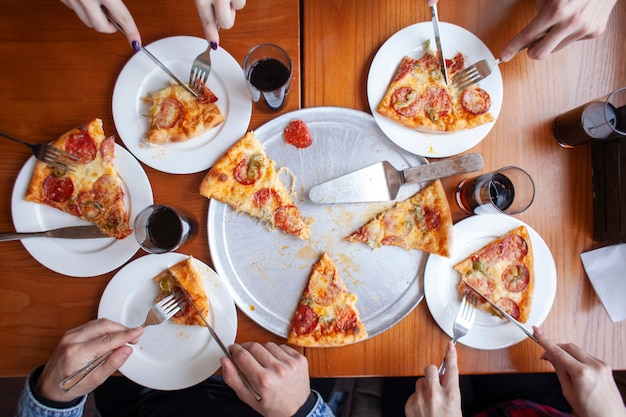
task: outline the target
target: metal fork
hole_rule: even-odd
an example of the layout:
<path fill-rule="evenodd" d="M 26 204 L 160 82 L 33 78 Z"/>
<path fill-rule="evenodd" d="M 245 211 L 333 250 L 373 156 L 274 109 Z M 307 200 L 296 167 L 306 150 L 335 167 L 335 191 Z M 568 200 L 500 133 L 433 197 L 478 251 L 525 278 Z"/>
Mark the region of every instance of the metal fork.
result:
<path fill-rule="evenodd" d="M 192 64 L 189 81 L 191 88 L 197 92 L 199 96 L 202 96 L 207 80 L 211 72 L 211 48 L 210 44 L 206 51 L 196 57 Z"/>
<path fill-rule="evenodd" d="M 453 325 L 453 337 L 452 341 L 455 345 L 458 340 L 469 332 L 474 322 L 476 313 L 476 299 L 472 296 L 465 294 L 462 300 L 461 304 Z M 445 358 L 441 364 L 438 371 L 439 375 L 443 375 L 445 371 Z"/>
<path fill-rule="evenodd" d="M 141 327 L 146 327 L 152 325 L 157 325 L 167 321 L 177 313 L 186 302 L 184 296 L 181 292 L 176 291 L 153 306 L 148 312 L 145 320 Z M 84 366 L 76 371 L 60 382 L 59 386 L 66 392 L 72 390 L 76 385 L 102 365 L 113 352 L 112 350 L 91 360 Z"/>
<path fill-rule="evenodd" d="M 493 71 L 502 61 L 499 59 L 483 59 L 455 74 L 451 80 L 453 86 L 457 89 L 461 91 L 482 80 L 489 76 Z M 544 33 L 517 51 L 516 54 L 534 45 L 539 42 L 545 37 L 546 33 Z"/>
<path fill-rule="evenodd" d="M 65 170 L 74 171 L 76 167 L 75 163 L 79 161 L 79 158 L 55 147 L 47 143 L 42 143 L 33 145 L 18 138 L 4 131 L 0 130 L 0 136 L 1 136 L 19 143 L 28 147 L 31 149 L 35 157 L 39 160 L 54 168 Z"/>

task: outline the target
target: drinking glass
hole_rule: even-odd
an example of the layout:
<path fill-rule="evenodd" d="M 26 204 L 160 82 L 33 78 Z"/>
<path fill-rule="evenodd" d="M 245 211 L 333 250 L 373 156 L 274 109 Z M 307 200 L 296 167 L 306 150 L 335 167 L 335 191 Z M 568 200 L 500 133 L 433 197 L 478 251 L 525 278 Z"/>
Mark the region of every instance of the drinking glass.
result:
<path fill-rule="evenodd" d="M 252 95 L 253 102 L 264 102 L 269 110 L 274 111 L 279 110 L 284 104 L 289 91 L 292 74 L 292 63 L 290 58 L 286 51 L 279 46 L 272 44 L 261 44 L 251 49 L 246 56 L 244 60 L 243 67 L 244 74 Z"/>
<path fill-rule="evenodd" d="M 593 141 L 600 141 L 626 137 L 626 87 L 621 87 L 604 97 L 585 104 L 569 111 L 557 117 L 553 124 L 553 133 L 559 145 L 565 148 L 572 148 Z"/>
<path fill-rule="evenodd" d="M 154 204 L 147 207 L 139 213 L 135 219 L 134 226 L 134 231 L 135 237 L 141 248 L 150 253 L 159 254 L 173 251 L 179 248 L 186 240 L 189 236 L 192 229 L 192 222 L 187 218 L 182 215 L 175 209 L 169 206 L 160 204 Z"/>
<path fill-rule="evenodd" d="M 461 209 L 469 214 L 501 213 L 510 214 L 518 214 L 527 209 L 533 203 L 535 192 L 534 182 L 528 173 L 519 167 L 509 166 L 476 177 L 463 180 L 458 186 L 455 195 L 458 204 Z"/>

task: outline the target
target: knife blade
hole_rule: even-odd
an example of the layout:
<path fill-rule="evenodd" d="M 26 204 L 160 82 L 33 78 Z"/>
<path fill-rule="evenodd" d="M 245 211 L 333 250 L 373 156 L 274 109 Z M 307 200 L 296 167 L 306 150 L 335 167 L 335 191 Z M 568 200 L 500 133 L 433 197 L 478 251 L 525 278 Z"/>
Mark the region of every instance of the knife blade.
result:
<path fill-rule="evenodd" d="M 174 73 L 149 51 L 143 45 L 139 44 L 139 49 L 143 52 L 169 76 L 177 83 L 183 87 L 187 91 L 195 97 L 198 98 L 199 96 L 197 92 L 192 89 L 186 84 L 181 81 Z M 107 8 L 105 6 L 101 6 L 101 8 L 108 19 L 111 23 L 122 35 L 126 36 L 124 31 L 119 24 L 111 15 Z"/>
<path fill-rule="evenodd" d="M 442 68 L 442 71 L 446 85 L 449 83 L 447 71 L 442 45 L 440 32 L 439 25 L 438 14 L 436 4 L 431 6 L 431 10 L 433 27 L 434 31 L 435 39 L 437 49 L 440 60 L 440 64 Z"/>
<path fill-rule="evenodd" d="M 95 225 L 89 225 L 87 226 L 76 226 L 60 228 L 46 231 L 34 232 L 0 233 L 0 242 L 19 240 L 27 238 L 44 237 L 52 238 L 75 239 L 106 238 L 111 237 L 104 233 Z"/>
<path fill-rule="evenodd" d="M 254 389 L 249 380 L 246 376 L 240 369 L 234 361 L 232 355 L 213 328 L 208 322 L 202 313 L 189 296 L 185 291 L 181 291 L 186 298 L 188 303 L 193 307 L 197 314 L 208 329 L 212 337 L 216 342 L 222 351 L 233 363 L 239 375 L 245 384 L 248 388 L 255 396 L 257 401 L 260 401 L 262 398 L 258 392 Z M 176 281 L 175 277 L 172 274 L 172 278 Z"/>
<path fill-rule="evenodd" d="M 464 173 L 471 172 L 481 169 L 484 161 L 479 153 L 471 153 L 415 167 L 407 168 L 400 171 L 396 169 L 387 161 L 380 162 L 312 187 L 308 194 L 312 202 L 319 204 L 390 201 L 395 199 L 401 186 L 407 183 L 422 182 Z"/>
<path fill-rule="evenodd" d="M 540 344 L 538 340 L 534 336 L 534 334 L 518 321 L 510 315 L 484 295 L 478 290 L 466 281 L 463 281 L 464 285 L 465 285 L 487 302 L 500 314 L 505 317 L 511 322 L 521 329 L 527 336 L 538 344 Z"/>

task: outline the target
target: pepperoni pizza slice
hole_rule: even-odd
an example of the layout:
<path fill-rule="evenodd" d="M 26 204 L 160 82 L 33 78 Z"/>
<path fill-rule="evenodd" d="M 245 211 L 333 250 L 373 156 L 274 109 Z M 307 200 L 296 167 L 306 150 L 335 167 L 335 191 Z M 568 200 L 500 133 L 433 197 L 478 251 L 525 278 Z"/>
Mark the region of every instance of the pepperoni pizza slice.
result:
<path fill-rule="evenodd" d="M 361 321 L 356 307 L 357 299 L 356 295 L 348 291 L 335 265 L 326 251 L 313 267 L 307 283 L 292 319 L 288 337 L 288 342 L 295 345 L 307 347 L 324 347 L 341 346 L 357 342 L 367 338 L 367 333 L 365 327 Z"/>
<path fill-rule="evenodd" d="M 202 276 L 195 265 L 193 257 L 189 256 L 188 258 L 170 267 L 155 277 L 154 280 L 159 284 L 159 292 L 156 300 L 157 302 L 170 295 L 178 289 L 184 291 L 187 295 L 198 308 L 205 318 L 209 315 L 209 301 L 202 280 Z M 204 323 L 190 303 L 181 305 L 181 310 L 171 318 L 174 323 L 185 325 L 199 325 L 204 326 Z"/>
<path fill-rule="evenodd" d="M 392 207 L 379 213 L 372 220 L 344 239 L 353 242 L 364 242 L 374 249 L 384 245 L 401 247 L 407 250 L 413 249 L 420 250 L 450 258 L 453 236 L 451 212 L 446 195 L 440 180 L 436 180 L 405 201 L 399 202 Z"/>
<path fill-rule="evenodd" d="M 224 117 L 216 103 L 218 99 L 206 86 L 202 97 L 196 98 L 177 83 L 156 92 L 150 93 L 145 100 L 150 104 L 149 115 L 151 119 L 147 142 L 151 144 L 175 143 L 190 140 L 219 125 L 224 121 Z"/>
<path fill-rule="evenodd" d="M 52 143 L 56 147 L 78 157 L 79 161 L 74 171 L 62 170 L 53 168 L 42 162 L 37 161 L 25 196 L 25 200 L 47 205 L 94 223 L 105 233 L 120 240 L 131 234 L 128 212 L 125 203 L 122 182 L 113 164 L 115 147 L 114 137 L 105 137 L 101 119 L 95 119 L 89 123 L 71 130 Z"/>
<path fill-rule="evenodd" d="M 214 165 L 205 176 L 200 185 L 200 194 L 208 198 L 213 198 L 229 205 L 239 212 L 243 212 L 262 221 L 272 230 L 276 228 L 302 239 L 308 240 L 310 236 L 308 221 L 303 218 L 298 208 L 294 203 L 285 185 L 280 179 L 276 170 L 274 161 L 268 157 L 262 145 L 258 140 L 253 132 L 249 132 L 229 149 Z"/>
<path fill-rule="evenodd" d="M 421 131 L 432 132 L 442 132 L 455 131 L 472 128 L 494 120 L 488 112 L 491 106 L 491 99 L 488 92 L 474 85 L 463 90 L 456 89 L 452 84 L 446 84 L 442 74 L 440 61 L 432 51 L 428 51 L 422 58 L 416 59 L 407 56 L 403 58 L 382 99 L 377 108 L 378 113 L 407 127 Z M 459 52 L 453 59 L 445 61 L 449 76 L 452 76 L 464 68 L 464 56 Z"/>
<path fill-rule="evenodd" d="M 465 286 L 463 282 L 467 282 L 517 320 L 521 322 L 526 322 L 530 314 L 533 290 L 534 286 L 533 253 L 530 239 L 527 228 L 523 225 L 512 230 L 473 253 L 469 257 L 455 265 L 454 269 L 461 274 L 461 281 L 459 285 L 460 292 L 469 294 L 474 292 Z M 487 302 L 479 299 L 478 307 L 484 311 L 495 313 Z"/>

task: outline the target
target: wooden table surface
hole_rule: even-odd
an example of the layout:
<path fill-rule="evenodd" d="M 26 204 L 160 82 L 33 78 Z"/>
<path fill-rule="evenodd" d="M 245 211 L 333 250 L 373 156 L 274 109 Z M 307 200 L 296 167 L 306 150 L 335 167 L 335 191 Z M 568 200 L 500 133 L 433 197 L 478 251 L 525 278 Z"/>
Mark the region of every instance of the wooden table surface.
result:
<path fill-rule="evenodd" d="M 575 343 L 619 369 L 626 369 L 626 323 L 612 324 L 588 280 L 579 258 L 580 253 L 604 245 L 592 240 L 591 151 L 587 146 L 567 151 L 555 145 L 550 124 L 556 115 L 626 84 L 626 73 L 623 68 L 626 16 L 626 4 L 620 1 L 613 13 L 606 34 L 598 40 L 577 43 L 543 61 L 532 61 L 522 54 L 501 67 L 504 86 L 504 101 L 500 116 L 488 136 L 470 151 L 481 152 L 485 161 L 483 173 L 506 165 L 517 165 L 527 170 L 536 181 L 537 195 L 531 208 L 516 217 L 532 226 L 546 241 L 555 259 L 558 278 L 556 299 L 543 328 L 554 341 Z M 116 133 L 111 111 L 111 96 L 117 75 L 133 52 L 120 34 L 99 34 L 85 27 L 70 10 L 57 1 L 35 0 L 26 3 L 1 0 L 0 33 L 0 82 L 1 100 L 0 128 L 32 142 L 44 142 L 97 116 L 103 119 L 106 133 Z M 267 113 L 254 106 L 249 129 L 253 129 L 276 116 L 301 107 L 339 106 L 369 111 L 366 90 L 367 73 L 373 58 L 383 42 L 400 29 L 417 22 L 430 20 L 429 10 L 422 1 L 334 0 L 268 0 L 261 2 L 251 1 L 237 16 L 235 28 L 221 33 L 221 45 L 241 64 L 246 52 L 257 43 L 270 42 L 284 46 L 294 61 L 295 71 L 288 103 L 279 113 Z M 19 242 L 6 242 L 0 253 L 0 376 L 23 375 L 46 360 L 63 332 L 96 316 L 98 301 L 109 280 L 120 269 L 92 278 L 73 278 L 55 273 L 35 261 Z M 343 348 L 305 349 L 312 376 L 378 375 L 420 375 L 427 364 L 440 362 L 448 339 L 422 302 L 393 328 L 365 342 Z M 464 27 L 475 34 L 497 55 L 504 44 L 534 16 L 534 2 L 477 0 L 475 7 L 460 9 L 456 3 L 443 0 L 439 6 L 440 19 Z M 203 36 L 193 3 L 155 0 L 148 7 L 138 3 L 129 5 L 146 44 L 165 37 L 179 35 Z M 486 352 L 459 345 L 460 368 L 462 373 L 543 371 L 552 369 L 538 358 L 543 350 L 527 340 L 509 348 Z M 153 186 L 154 201 L 187 208 L 201 221 L 206 218 L 208 202 L 196 192 L 204 174 L 169 175 L 142 164 Z M 30 154 L 27 148 L 0 140 L 3 162 L 0 167 L 0 231 L 13 231 L 11 196 L 14 180 Z M 267 332 L 239 311 L 238 343 L 249 340 L 281 342 L 285 340 Z M 184 251 L 210 264 L 206 230 L 202 222 L 199 234 L 184 246 Z M 452 192 L 461 177 L 444 180 L 456 222 L 465 217 L 454 203 Z"/>

